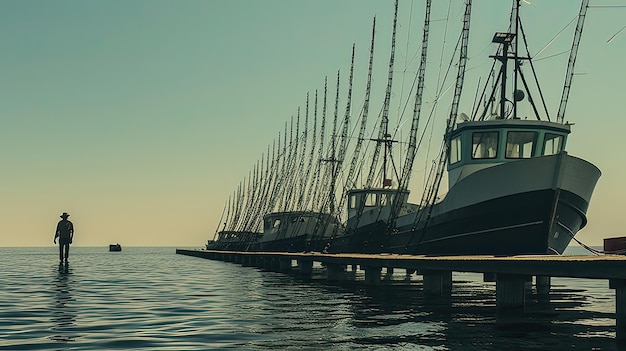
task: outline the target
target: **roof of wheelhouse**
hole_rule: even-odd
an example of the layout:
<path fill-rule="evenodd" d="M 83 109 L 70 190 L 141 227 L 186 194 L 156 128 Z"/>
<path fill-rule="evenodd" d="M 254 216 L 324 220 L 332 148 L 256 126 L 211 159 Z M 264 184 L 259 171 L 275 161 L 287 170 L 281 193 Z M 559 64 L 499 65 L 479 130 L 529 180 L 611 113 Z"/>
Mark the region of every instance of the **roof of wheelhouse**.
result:
<path fill-rule="evenodd" d="M 449 135 L 456 135 L 467 129 L 483 129 L 504 128 L 527 129 L 535 129 L 552 130 L 560 132 L 570 133 L 571 129 L 571 124 L 566 124 L 548 121 L 538 120 L 505 119 L 493 119 L 495 120 L 473 121 L 466 121 L 457 124 L 455 129 Z"/>

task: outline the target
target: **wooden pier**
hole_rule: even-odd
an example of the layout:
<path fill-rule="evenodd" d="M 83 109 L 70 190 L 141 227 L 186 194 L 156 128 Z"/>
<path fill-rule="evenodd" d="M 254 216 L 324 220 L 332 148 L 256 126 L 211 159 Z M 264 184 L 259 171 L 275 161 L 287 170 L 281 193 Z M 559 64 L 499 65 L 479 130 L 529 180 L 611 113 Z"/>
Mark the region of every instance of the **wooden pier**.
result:
<path fill-rule="evenodd" d="M 452 282 L 452 272 L 466 272 L 483 273 L 485 281 L 496 281 L 496 323 L 505 324 L 523 317 L 527 282 L 535 276 L 537 294 L 546 299 L 549 299 L 550 277 L 564 277 L 608 280 L 610 288 L 615 290 L 616 322 L 616 339 L 621 342 L 626 342 L 626 256 L 616 255 L 590 256 L 567 256 L 545 255 L 515 256 L 425 256 L 386 254 L 333 254 L 311 253 L 259 252 L 245 252 L 177 249 L 177 254 L 238 263 L 247 266 L 255 266 L 274 271 L 285 272 L 295 271 L 299 274 L 308 275 L 312 274 L 313 262 L 319 262 L 325 266 L 328 280 L 341 280 L 347 278 L 346 266 L 359 267 L 365 271 L 365 284 L 373 285 L 380 284 L 382 268 L 389 272 L 396 268 L 404 269 L 408 272 L 416 272 L 423 276 L 423 293 L 431 296 L 450 297 Z M 292 261 L 297 262 L 297 267 L 293 267 Z"/>

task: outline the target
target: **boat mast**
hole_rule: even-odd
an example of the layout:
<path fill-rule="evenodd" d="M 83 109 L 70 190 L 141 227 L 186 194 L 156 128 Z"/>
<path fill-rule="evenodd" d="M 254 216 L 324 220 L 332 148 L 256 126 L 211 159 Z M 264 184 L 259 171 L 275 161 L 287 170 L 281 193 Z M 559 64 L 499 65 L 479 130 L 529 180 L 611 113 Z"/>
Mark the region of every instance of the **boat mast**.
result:
<path fill-rule="evenodd" d="M 226 230 L 227 226 L 227 225 L 231 224 L 232 198 L 232 194 L 230 194 L 228 199 L 227 206 L 227 210 L 225 218 L 223 225 L 222 231 Z"/>
<path fill-rule="evenodd" d="M 255 214 L 255 218 L 254 222 L 257 229 L 262 229 L 263 215 L 266 213 L 265 210 L 269 197 L 269 189 L 270 189 L 272 173 L 269 173 L 271 169 L 273 172 L 273 165 L 274 160 L 273 158 L 273 153 L 270 159 L 270 148 L 268 144 L 267 155 L 267 161 L 266 161 L 264 174 L 262 182 L 262 188 L 256 206 L 257 210 Z"/>
<path fill-rule="evenodd" d="M 250 231 L 253 217 L 256 200 L 258 199 L 259 179 L 259 162 L 258 160 L 250 174 L 250 179 L 248 185 L 248 196 L 245 206 L 246 210 L 242 227 L 242 230 L 246 231 Z M 261 159 L 263 161 L 263 154 Z"/>
<path fill-rule="evenodd" d="M 223 210 L 217 225 L 213 238 L 213 240 L 216 240 L 219 232 L 219 229 L 222 224 L 222 222 L 226 213 L 228 205 L 228 203 L 227 202 L 224 206 Z M 225 223 L 224 224 L 225 226 Z"/>
<path fill-rule="evenodd" d="M 346 106 L 343 123 L 342 130 L 340 147 L 338 151 L 339 156 L 338 158 L 339 166 L 341 166 L 344 160 L 347 151 L 348 143 L 348 137 L 349 125 L 351 114 L 352 91 L 353 89 L 354 65 L 355 57 L 355 45 L 353 42 L 352 50 L 351 65 L 350 70 L 349 81 Z"/>
<path fill-rule="evenodd" d="M 331 164 L 330 173 L 330 177 L 328 187 L 326 190 L 328 191 L 327 195 L 326 202 L 320 212 L 324 212 L 327 208 L 330 213 L 334 213 L 335 209 L 335 192 L 334 192 L 336 181 L 335 174 L 338 167 L 337 148 L 337 133 L 338 113 L 339 101 L 340 79 L 340 71 L 337 72 L 336 90 L 334 114 L 333 125 L 333 131 L 331 139 L 330 154 L 328 158 L 323 161 L 327 162 Z"/>
<path fill-rule="evenodd" d="M 299 150 L 302 154 L 304 150 L 301 146 L 300 137 L 300 106 L 297 110 L 296 127 L 293 149 L 293 152 L 291 160 L 291 167 L 287 179 L 287 183 L 285 188 L 286 194 L 286 198 L 285 211 L 291 211 L 294 207 L 294 192 L 296 192 L 301 180 L 298 176 L 300 169 L 304 166 L 302 165 L 303 159 L 303 155 L 299 155 Z M 306 140 L 302 141 L 306 144 Z"/>
<path fill-rule="evenodd" d="M 280 207 L 276 205 L 280 203 L 279 202 L 281 181 L 281 176 L 285 171 L 285 167 L 286 159 L 285 161 L 286 149 L 286 138 L 287 122 L 285 122 L 285 131 L 282 140 L 280 131 L 278 137 L 278 143 L 276 159 L 276 167 L 277 173 L 273 180 L 272 196 L 270 197 L 269 206 L 267 212 L 273 212 Z M 281 153 L 281 141 L 283 144 Z"/>
<path fill-rule="evenodd" d="M 409 139 L 409 143 L 405 160 L 401 176 L 399 180 L 399 189 L 408 189 L 411 174 L 417 149 L 417 137 L 419 124 L 425 77 L 425 72 L 426 66 L 430 22 L 431 4 L 432 0 L 427 0 L 426 5 L 425 16 L 423 28 L 423 35 L 420 65 L 418 69 L 418 82 L 416 91 L 412 123 Z M 397 207 L 392 215 L 396 215 L 397 210 L 399 209 L 400 201 L 396 201 L 398 204 L 393 207 Z"/>
<path fill-rule="evenodd" d="M 565 114 L 566 107 L 574 73 L 574 67 L 576 59 L 585 19 L 589 0 L 583 0 L 581 4 L 576 30 L 574 37 L 570 54 L 564 87 L 560 104 L 557 116 L 557 122 L 563 123 Z"/>
<path fill-rule="evenodd" d="M 388 118 L 391 93 L 393 78 L 393 72 L 395 52 L 395 48 L 398 8 L 398 0 L 396 0 L 394 6 L 395 5 L 393 27 L 392 34 L 391 51 L 389 63 L 388 77 L 382 116 L 377 139 L 371 139 L 377 142 L 373 153 L 372 160 L 366 182 L 364 186 L 365 189 L 371 189 L 377 166 L 380 152 L 380 147 L 383 142 L 386 142 L 385 138 L 390 138 L 388 132 Z M 354 226 L 357 226 L 363 213 L 366 204 L 367 196 L 362 196 L 357 206 L 357 210 L 354 216 Z M 383 185 L 385 184 L 386 176 L 386 162 L 383 163 Z M 385 143 L 385 150 L 388 145 Z M 385 161 L 387 155 L 385 151 Z M 373 41 L 372 43 L 372 50 L 373 48 Z"/>
<path fill-rule="evenodd" d="M 321 179 L 321 171 L 322 173 L 321 165 L 323 161 L 323 156 L 325 141 L 326 118 L 327 112 L 327 104 L 328 82 L 328 77 L 326 76 L 324 80 L 324 91 L 322 113 L 322 119 L 320 129 L 320 147 L 318 150 L 318 160 L 316 168 L 314 191 L 312 199 L 312 209 L 320 208 L 323 201 L 320 197 Z"/>
<path fill-rule="evenodd" d="M 445 136 L 447 136 L 453 130 L 456 124 L 459 103 L 461 96 L 467 59 L 467 52 L 471 15 L 471 0 L 466 0 L 462 34 L 461 35 L 461 41 L 459 61 L 454 95 L 449 116 L 448 116 Z M 429 188 L 424 192 L 420 205 L 421 208 L 428 208 L 420 213 L 416 218 L 413 226 L 414 230 L 425 215 L 426 215 L 424 227 L 426 227 L 432 213 L 433 206 L 437 199 L 437 196 L 443 176 L 445 164 L 450 152 L 449 141 L 445 137 L 443 143 L 434 175 L 434 179 L 431 183 Z M 414 239 L 411 237 L 407 245 Z"/>
<path fill-rule="evenodd" d="M 295 128 L 295 134 L 293 128 L 293 116 L 291 121 L 292 123 L 290 133 L 291 142 L 290 151 L 290 165 L 288 173 L 286 175 L 286 183 L 282 190 L 285 192 L 285 198 L 284 211 L 292 211 L 292 197 L 297 181 L 295 175 L 297 168 L 297 163 L 299 147 L 300 112 L 300 108 L 298 106 Z"/>
<path fill-rule="evenodd" d="M 299 209 L 306 210 L 306 206 L 305 202 L 307 195 L 307 191 L 311 189 L 310 175 L 314 157 L 314 153 L 316 146 L 317 120 L 317 92 L 316 90 L 313 123 L 313 127 L 311 141 L 311 147 L 308 159 L 308 163 L 305 169 L 306 170 L 304 175 L 302 178 L 302 185 L 300 190 L 300 194 L 297 206 Z M 307 93 L 305 114 L 306 116 L 305 121 L 305 125 L 308 125 L 309 111 L 309 103 L 310 95 L 308 91 Z M 306 139 L 307 137 L 305 128 L 305 134 L 304 138 Z"/>
<path fill-rule="evenodd" d="M 374 52 L 376 19 L 375 16 L 373 20 L 371 41 L 367 80 L 364 103 L 361 115 L 361 120 L 359 132 L 352 156 L 350 167 L 348 173 L 344 190 L 339 207 L 342 209 L 347 199 L 347 190 L 356 187 L 355 173 L 357 164 L 358 163 L 366 129 L 369 110 L 369 106 L 371 91 L 371 85 L 373 66 Z"/>
<path fill-rule="evenodd" d="M 314 157 L 317 138 L 314 137 L 317 135 L 318 101 L 318 92 L 316 89 L 315 93 L 314 110 L 313 145 L 310 156 L 310 160 L 308 168 L 311 169 L 315 160 L 315 169 L 311 175 L 311 178 L 309 182 L 309 187 L 307 191 L 306 196 L 302 205 L 303 210 L 308 210 L 314 191 L 318 183 L 320 165 L 319 161 L 320 155 L 317 160 Z M 318 150 L 320 154 L 323 149 L 323 143 L 324 135 L 323 124 L 320 130 L 320 134 L 321 144 Z"/>
<path fill-rule="evenodd" d="M 371 188 L 375 174 L 379 156 L 381 143 L 384 145 L 383 172 L 383 186 L 387 185 L 387 159 L 392 143 L 391 137 L 388 131 L 388 119 L 392 86 L 393 80 L 393 72 L 395 56 L 396 36 L 398 9 L 398 0 L 395 0 L 395 6 L 392 37 L 391 46 L 391 51 L 389 63 L 388 77 L 382 116 L 380 125 L 378 138 L 373 140 L 377 142 L 374 152 L 371 165 L 366 183 L 364 188 Z M 361 205 L 359 209 L 361 211 Z"/>

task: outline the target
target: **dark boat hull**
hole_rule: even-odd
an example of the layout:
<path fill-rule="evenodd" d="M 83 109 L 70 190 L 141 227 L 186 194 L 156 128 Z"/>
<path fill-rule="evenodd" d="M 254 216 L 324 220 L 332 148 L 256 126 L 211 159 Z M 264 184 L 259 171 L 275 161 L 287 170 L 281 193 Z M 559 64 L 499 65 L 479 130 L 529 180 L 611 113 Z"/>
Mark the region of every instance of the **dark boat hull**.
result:
<path fill-rule="evenodd" d="M 430 208 L 423 208 L 421 214 L 413 214 L 390 230 L 387 222 L 382 220 L 359 227 L 355 230 L 348 230 L 346 236 L 333 238 L 327 252 L 424 254 L 433 255 L 482 255 L 561 254 L 575 235 L 587 222 L 586 213 L 593 189 L 601 173 L 596 167 L 586 161 L 563 154 L 515 162 L 482 170 L 461 181 L 447 194 L 446 199 Z M 506 179 L 511 181 L 488 186 L 483 181 L 493 179 Z M 526 191 L 519 191 L 519 184 L 523 184 Z"/>
<path fill-rule="evenodd" d="M 260 242 L 256 243 L 249 248 L 249 251 L 285 252 L 299 252 L 322 251 L 323 247 L 319 247 L 312 244 L 311 240 L 312 234 L 304 234 L 298 236 L 280 239 L 264 242 Z M 317 245 L 323 245 L 318 240 Z"/>
<path fill-rule="evenodd" d="M 264 216 L 264 235 L 247 250 L 252 251 L 294 252 L 313 251 L 322 251 L 326 243 L 322 238 L 329 238 L 334 234 L 343 232 L 343 225 L 333 216 L 327 213 L 323 213 L 312 211 L 287 211 L 270 213 Z"/>
<path fill-rule="evenodd" d="M 586 220 L 582 216 L 588 205 L 584 200 L 572 194 L 560 194 L 555 213 L 554 206 L 557 191 L 542 191 L 518 194 L 492 200 L 466 207 L 431 218 L 426 225 L 414 230 L 408 229 L 387 233 L 387 224 L 382 221 L 344 238 L 338 238 L 332 242 L 328 251 L 333 252 L 393 253 L 439 255 L 506 255 L 562 253 L 572 238 Z M 553 212 L 559 220 L 551 221 Z"/>

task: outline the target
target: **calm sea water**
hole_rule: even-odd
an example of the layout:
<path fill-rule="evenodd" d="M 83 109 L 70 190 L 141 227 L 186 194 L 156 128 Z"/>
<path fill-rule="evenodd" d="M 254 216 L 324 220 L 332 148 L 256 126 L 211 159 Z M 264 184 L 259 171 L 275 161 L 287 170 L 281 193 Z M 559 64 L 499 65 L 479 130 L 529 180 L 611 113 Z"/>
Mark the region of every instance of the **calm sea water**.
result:
<path fill-rule="evenodd" d="M 413 275 L 407 283 L 404 272 L 398 271 L 382 287 L 363 286 L 363 271 L 357 271 L 353 282 L 327 283 L 319 270 L 308 280 L 230 263 L 177 255 L 174 248 L 145 248 L 125 247 L 122 252 L 108 252 L 108 248 L 71 248 L 69 268 L 58 268 L 56 247 L 43 248 L 0 248 L 0 350 L 102 350 L 125 349 L 166 350 L 209 350 L 230 349 L 253 350 L 558 350 L 615 350 L 614 291 L 609 289 L 607 281 L 554 278 L 550 305 L 546 307 L 530 297 L 527 301 L 528 318 L 521 324 L 505 328 L 495 326 L 495 283 L 483 283 L 481 274 L 455 273 L 451 301 L 431 300 L 423 296 L 421 278 Z"/>

